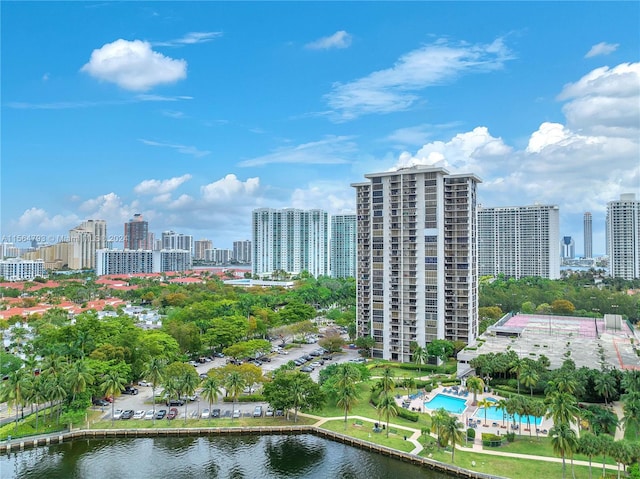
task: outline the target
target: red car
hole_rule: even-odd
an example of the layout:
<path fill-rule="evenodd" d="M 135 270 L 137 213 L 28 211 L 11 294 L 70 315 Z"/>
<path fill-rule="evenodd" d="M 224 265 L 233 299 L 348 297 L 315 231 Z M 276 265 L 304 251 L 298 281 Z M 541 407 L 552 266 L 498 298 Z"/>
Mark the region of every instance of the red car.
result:
<path fill-rule="evenodd" d="M 177 417 L 178 413 L 178 409 L 174 407 L 170 409 L 166 419 L 171 420 Z"/>

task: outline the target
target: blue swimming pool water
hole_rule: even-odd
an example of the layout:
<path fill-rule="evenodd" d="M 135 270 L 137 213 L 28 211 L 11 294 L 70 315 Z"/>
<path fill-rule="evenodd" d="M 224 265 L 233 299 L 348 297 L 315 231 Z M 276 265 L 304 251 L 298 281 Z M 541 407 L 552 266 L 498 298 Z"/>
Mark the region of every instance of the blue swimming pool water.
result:
<path fill-rule="evenodd" d="M 492 407 L 487 408 L 487 413 L 486 415 L 487 421 L 496 422 L 502 422 L 503 418 L 503 411 L 494 406 L 490 406 Z M 521 423 L 523 426 L 527 424 L 527 418 L 531 419 L 529 424 L 539 426 L 542 420 L 542 417 L 528 416 L 522 416 L 522 420 L 518 414 L 515 414 L 515 418 L 511 422 Z M 485 416 L 484 408 L 479 408 L 473 416 L 477 419 L 484 420 Z M 507 419 L 506 413 L 505 413 L 504 419 Z"/>
<path fill-rule="evenodd" d="M 425 403 L 425 407 L 431 410 L 435 410 L 440 408 L 444 408 L 446 410 L 451 413 L 460 414 L 466 409 L 466 399 L 456 398 L 442 394 L 438 394 L 429 401 Z"/>

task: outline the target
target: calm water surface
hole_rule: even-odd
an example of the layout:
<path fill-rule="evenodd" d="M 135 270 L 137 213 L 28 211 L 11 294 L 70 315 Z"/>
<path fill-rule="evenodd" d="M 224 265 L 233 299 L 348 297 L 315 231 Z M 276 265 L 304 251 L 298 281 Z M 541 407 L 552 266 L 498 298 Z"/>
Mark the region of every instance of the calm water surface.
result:
<path fill-rule="evenodd" d="M 452 479 L 449 476 L 312 435 L 274 436 L 247 436 L 119 439 L 115 440 L 85 440 L 27 450 L 0 457 L 0 478 L 43 479 L 102 478 L 109 479 L 138 478 L 167 478 L 172 479 L 215 478 L 251 479 L 292 478 L 319 479 L 332 478 L 375 479 L 400 478 Z"/>

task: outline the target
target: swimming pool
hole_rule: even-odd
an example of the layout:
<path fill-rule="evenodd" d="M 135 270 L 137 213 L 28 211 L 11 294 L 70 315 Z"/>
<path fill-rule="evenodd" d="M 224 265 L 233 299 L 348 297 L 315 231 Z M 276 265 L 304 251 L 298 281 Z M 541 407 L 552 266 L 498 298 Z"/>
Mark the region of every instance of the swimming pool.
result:
<path fill-rule="evenodd" d="M 466 409 L 466 399 L 456 398 L 442 394 L 437 394 L 429 401 L 424 403 L 425 407 L 431 410 L 436 410 L 440 408 L 444 408 L 446 410 L 451 413 L 460 414 Z"/>
<path fill-rule="evenodd" d="M 506 412 L 494 406 L 487 408 L 486 417 L 487 421 L 496 422 L 500 422 L 508 419 Z M 520 415 L 515 414 L 511 422 L 526 424 L 528 417 L 531 425 L 539 426 L 543 418 L 532 416 L 524 416 L 520 419 Z M 474 415 L 474 417 L 484 421 L 485 417 L 485 408 L 479 408 Z M 489 398 L 490 401 L 495 402 L 495 400 Z"/>

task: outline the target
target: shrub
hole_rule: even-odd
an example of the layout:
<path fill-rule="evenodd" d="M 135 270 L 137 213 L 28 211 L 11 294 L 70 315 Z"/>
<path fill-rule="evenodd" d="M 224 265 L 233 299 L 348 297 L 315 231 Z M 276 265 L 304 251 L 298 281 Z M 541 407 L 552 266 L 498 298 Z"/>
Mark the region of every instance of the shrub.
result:
<path fill-rule="evenodd" d="M 419 413 L 409 411 L 403 408 L 399 408 L 398 411 L 398 416 L 413 422 L 418 422 L 419 420 Z"/>
<path fill-rule="evenodd" d="M 502 436 L 490 433 L 482 433 L 482 440 L 483 446 L 494 447 L 500 446 L 502 443 Z"/>
<path fill-rule="evenodd" d="M 475 439 L 476 433 L 475 429 L 471 428 L 468 428 L 467 431 L 467 437 L 470 441 L 471 440 Z"/>

